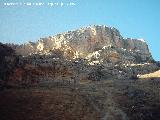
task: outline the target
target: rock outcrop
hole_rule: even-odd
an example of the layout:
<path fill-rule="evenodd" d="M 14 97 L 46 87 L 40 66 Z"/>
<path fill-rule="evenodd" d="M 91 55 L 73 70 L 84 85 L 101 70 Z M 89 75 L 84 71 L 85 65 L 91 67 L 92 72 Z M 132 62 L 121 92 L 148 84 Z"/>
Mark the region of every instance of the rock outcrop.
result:
<path fill-rule="evenodd" d="M 14 48 L 16 52 L 16 53 L 21 55 L 26 56 L 34 54 L 47 54 L 45 55 L 53 54 L 49 52 L 56 49 L 58 49 L 63 52 L 65 57 L 68 59 L 82 58 L 89 59 L 90 54 L 95 54 L 97 59 L 99 55 L 98 51 L 100 51 L 108 47 L 110 47 L 115 48 L 113 53 L 111 50 L 109 54 L 107 54 L 108 58 L 115 62 L 122 61 L 122 59 L 119 59 L 122 53 L 126 52 L 125 53 L 125 57 L 132 60 L 130 61 L 133 62 L 142 62 L 151 61 L 153 60 L 146 43 L 143 39 L 132 39 L 128 38 L 126 39 L 121 36 L 119 31 L 117 29 L 105 26 L 101 26 L 96 25 L 92 26 L 91 26 L 72 31 L 70 31 L 60 34 L 46 38 L 42 38 L 36 42 L 35 43 L 31 42 L 15 47 Z M 123 59 L 124 62 L 126 60 L 124 59 Z M 105 57 L 106 60 L 106 56 L 102 56 Z"/>

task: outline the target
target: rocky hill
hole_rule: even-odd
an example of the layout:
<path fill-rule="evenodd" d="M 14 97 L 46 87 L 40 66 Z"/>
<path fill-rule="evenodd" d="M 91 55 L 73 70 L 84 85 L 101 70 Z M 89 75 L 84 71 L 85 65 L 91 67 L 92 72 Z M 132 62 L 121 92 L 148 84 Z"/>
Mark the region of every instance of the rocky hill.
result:
<path fill-rule="evenodd" d="M 12 86 L 21 86 L 43 84 L 49 84 L 53 83 L 68 84 L 72 85 L 74 84 L 78 85 L 81 81 L 88 80 L 95 81 L 100 80 L 104 80 L 109 78 L 124 79 L 131 78 L 135 78 L 139 74 L 146 74 L 154 71 L 158 69 L 158 66 L 154 62 L 150 52 L 149 51 L 147 43 L 142 39 L 132 39 L 128 38 L 126 39 L 122 37 L 117 29 L 105 26 L 94 25 L 76 30 L 67 32 L 46 38 L 42 38 L 36 42 L 30 42 L 20 45 L 8 44 L 6 45 L 10 46 L 18 57 L 16 64 L 12 72 L 7 78 L 8 84 Z"/>
<path fill-rule="evenodd" d="M 46 38 L 42 38 L 36 42 L 30 42 L 20 45 L 16 45 L 18 46 L 11 45 L 12 48 L 15 49 L 16 53 L 25 56 L 36 54 L 51 55 L 53 50 L 57 49 L 63 52 L 63 56 L 68 59 L 82 58 L 87 59 L 92 61 L 96 61 L 100 62 L 104 61 L 121 62 L 137 63 L 144 62 L 152 61 L 153 59 L 150 52 L 149 51 L 147 44 L 143 39 L 139 39 L 123 38 L 118 30 L 112 27 L 94 25 L 92 26 L 86 27 L 78 29 L 73 31 L 69 31 L 64 33 L 53 36 L 50 36 Z"/>

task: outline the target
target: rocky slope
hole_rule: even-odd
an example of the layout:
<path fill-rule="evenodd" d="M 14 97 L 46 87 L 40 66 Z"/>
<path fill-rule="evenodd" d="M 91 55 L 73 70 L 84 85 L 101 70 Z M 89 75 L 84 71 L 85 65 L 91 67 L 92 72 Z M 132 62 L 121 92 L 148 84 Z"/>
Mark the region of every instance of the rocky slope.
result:
<path fill-rule="evenodd" d="M 1 43 L 0 44 L 0 90 L 1 88 L 1 87 L 5 85 L 10 75 L 14 70 L 16 66 L 18 59 L 18 58 L 15 53 L 15 51 L 11 48 Z"/>

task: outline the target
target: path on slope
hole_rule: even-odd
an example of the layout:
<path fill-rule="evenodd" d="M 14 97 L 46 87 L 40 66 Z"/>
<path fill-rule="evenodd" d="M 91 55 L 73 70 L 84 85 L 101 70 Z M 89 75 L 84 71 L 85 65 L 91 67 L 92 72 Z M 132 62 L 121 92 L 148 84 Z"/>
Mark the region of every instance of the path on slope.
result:
<path fill-rule="evenodd" d="M 93 107 L 93 109 L 97 111 L 97 113 L 99 113 L 101 117 L 100 120 L 128 120 L 128 118 L 125 112 L 121 109 L 118 106 L 114 100 L 115 98 L 113 93 L 114 91 L 113 81 L 111 80 L 112 81 L 107 80 L 109 81 L 103 81 L 91 83 L 86 85 L 86 86 L 80 89 L 82 90 L 81 92 L 83 91 L 85 95 L 83 98 Z"/>

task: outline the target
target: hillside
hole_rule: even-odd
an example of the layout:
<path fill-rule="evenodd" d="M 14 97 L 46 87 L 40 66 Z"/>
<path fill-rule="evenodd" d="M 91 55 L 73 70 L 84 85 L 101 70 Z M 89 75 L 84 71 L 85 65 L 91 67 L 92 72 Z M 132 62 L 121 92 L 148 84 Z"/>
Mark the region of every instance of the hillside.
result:
<path fill-rule="evenodd" d="M 0 104 L 0 116 L 1 120 L 158 120 L 160 117 L 160 79 L 159 74 L 160 67 L 158 62 L 154 61 L 146 43 L 143 39 L 139 39 L 123 38 L 118 30 L 112 27 L 94 25 L 44 38 L 42 38 L 36 42 L 29 42 L 21 45 L 7 44 L 0 44 L 1 61 L 0 68 L 1 68 L 0 75 L 1 75 L 0 82 L 0 97 L 1 95 Z"/>
<path fill-rule="evenodd" d="M 140 75 L 139 74 L 139 78 L 160 78 L 160 70 L 153 72 L 148 74 Z"/>

